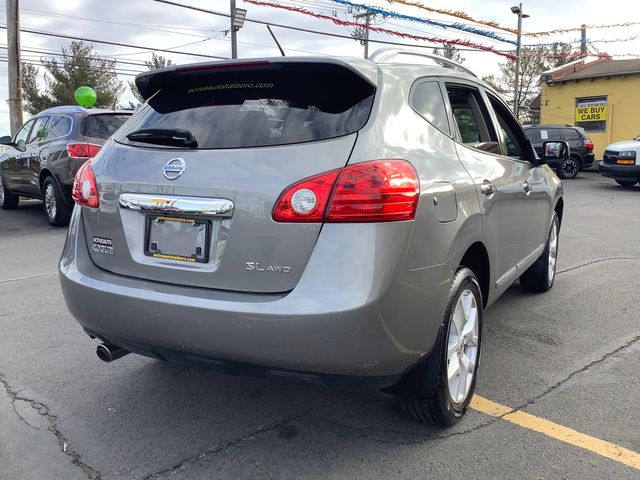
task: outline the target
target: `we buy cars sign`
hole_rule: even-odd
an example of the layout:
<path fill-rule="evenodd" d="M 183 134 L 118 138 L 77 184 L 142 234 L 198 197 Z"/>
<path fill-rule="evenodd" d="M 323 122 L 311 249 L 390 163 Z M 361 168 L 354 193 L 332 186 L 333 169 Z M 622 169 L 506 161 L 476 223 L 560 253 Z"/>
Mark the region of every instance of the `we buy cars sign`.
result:
<path fill-rule="evenodd" d="M 601 101 L 583 102 L 579 102 L 576 107 L 575 116 L 575 122 L 601 121 L 606 120 L 607 114 L 607 108 L 606 99 Z"/>

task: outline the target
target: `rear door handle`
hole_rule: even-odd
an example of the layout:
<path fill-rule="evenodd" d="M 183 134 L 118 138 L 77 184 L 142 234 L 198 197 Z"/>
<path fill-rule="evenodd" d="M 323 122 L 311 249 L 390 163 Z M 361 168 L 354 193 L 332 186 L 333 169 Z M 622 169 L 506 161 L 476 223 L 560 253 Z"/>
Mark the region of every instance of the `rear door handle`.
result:
<path fill-rule="evenodd" d="M 484 180 L 482 184 L 480 186 L 481 193 L 485 194 L 486 195 L 490 195 L 496 192 L 496 188 L 495 185 L 487 180 Z"/>

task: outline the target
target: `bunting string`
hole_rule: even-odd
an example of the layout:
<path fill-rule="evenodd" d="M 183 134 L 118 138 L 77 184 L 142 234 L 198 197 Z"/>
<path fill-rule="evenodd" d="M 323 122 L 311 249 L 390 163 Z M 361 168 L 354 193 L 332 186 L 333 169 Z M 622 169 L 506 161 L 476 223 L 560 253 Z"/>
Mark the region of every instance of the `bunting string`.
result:
<path fill-rule="evenodd" d="M 514 60 L 516 58 L 513 53 L 500 51 L 492 47 L 465 40 L 453 39 L 445 39 L 441 38 L 416 35 L 392 30 L 377 26 L 364 24 L 346 20 L 339 19 L 331 16 L 313 12 L 304 8 L 272 3 L 267 1 L 255 0 L 244 0 L 245 3 L 281 9 L 306 15 L 321 19 L 328 20 L 337 25 L 364 28 L 374 32 L 381 33 L 402 38 L 419 41 L 423 41 L 440 44 L 447 44 L 473 48 L 479 50 L 493 53 L 500 56 Z"/>
<path fill-rule="evenodd" d="M 421 23 L 445 29 L 451 29 L 463 31 L 469 33 L 486 37 L 491 39 L 516 45 L 516 41 L 504 38 L 494 32 L 476 28 L 472 26 L 459 23 L 445 23 L 433 20 L 403 14 L 375 7 L 365 5 L 346 0 L 331 0 L 332 2 L 362 10 L 375 14 L 393 18 Z"/>
<path fill-rule="evenodd" d="M 501 26 L 497 23 L 492 21 L 479 20 L 474 18 L 462 11 L 455 11 L 430 7 L 426 6 L 420 2 L 408 0 L 387 0 L 388 3 L 397 3 L 422 9 L 431 12 L 454 17 L 490 27 L 502 30 L 510 33 L 517 34 L 517 29 L 510 28 Z"/>
<path fill-rule="evenodd" d="M 535 37 L 547 36 L 555 34 L 565 33 L 577 31 L 581 31 L 581 27 L 575 27 L 577 28 L 558 29 L 542 32 L 534 32 L 524 33 L 524 35 Z M 591 29 L 599 29 L 621 27 L 627 27 L 636 25 L 640 25 L 640 22 L 625 22 L 627 23 L 622 23 L 602 25 L 586 25 L 586 28 Z"/>

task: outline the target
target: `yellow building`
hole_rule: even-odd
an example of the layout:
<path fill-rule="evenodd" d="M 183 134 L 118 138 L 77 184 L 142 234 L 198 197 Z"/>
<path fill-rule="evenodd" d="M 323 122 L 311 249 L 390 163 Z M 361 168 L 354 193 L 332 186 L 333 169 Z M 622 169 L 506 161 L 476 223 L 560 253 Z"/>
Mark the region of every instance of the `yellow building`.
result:
<path fill-rule="evenodd" d="M 640 135 L 640 59 L 622 60 L 599 59 L 590 63 L 582 59 L 544 73 L 542 77 L 542 87 L 540 100 L 541 124 L 568 124 L 583 127 L 594 144 L 594 152 L 596 160 L 601 160 L 605 148 L 608 144 L 623 140 L 629 140 Z"/>

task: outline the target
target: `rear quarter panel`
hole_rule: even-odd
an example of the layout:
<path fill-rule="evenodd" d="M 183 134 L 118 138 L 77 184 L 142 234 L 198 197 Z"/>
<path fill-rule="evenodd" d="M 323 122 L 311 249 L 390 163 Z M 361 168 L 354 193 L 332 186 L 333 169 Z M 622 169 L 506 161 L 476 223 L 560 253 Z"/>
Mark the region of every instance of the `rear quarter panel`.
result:
<path fill-rule="evenodd" d="M 453 140 L 416 113 L 408 103 L 411 88 L 416 79 L 415 67 L 394 66 L 390 67 L 381 66 L 377 97 L 369 123 L 361 130 L 349 163 L 357 163 L 370 160 L 398 158 L 410 161 L 416 169 L 420 182 L 420 199 L 410 239 L 407 243 L 406 256 L 400 264 L 388 268 L 396 268 L 389 295 L 381 305 L 381 311 L 387 327 L 395 339 L 406 348 L 428 351 L 441 325 L 452 276 L 467 248 L 473 243 L 482 239 L 482 226 L 476 190 L 469 175 L 457 157 Z"/>

